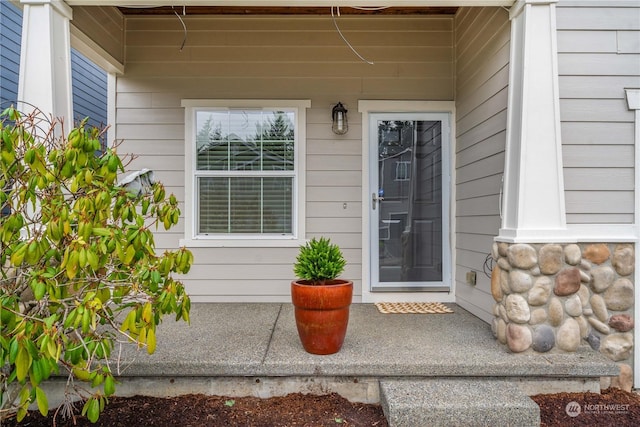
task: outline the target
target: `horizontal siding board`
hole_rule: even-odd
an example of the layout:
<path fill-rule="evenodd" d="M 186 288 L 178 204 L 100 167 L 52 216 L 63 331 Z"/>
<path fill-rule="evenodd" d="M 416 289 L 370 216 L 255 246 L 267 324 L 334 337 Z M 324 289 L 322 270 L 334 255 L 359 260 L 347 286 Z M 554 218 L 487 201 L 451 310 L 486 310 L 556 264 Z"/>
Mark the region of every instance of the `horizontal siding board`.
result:
<path fill-rule="evenodd" d="M 457 184 L 462 184 L 480 179 L 486 176 L 503 172 L 505 160 L 504 152 L 500 152 L 467 165 L 456 169 L 457 179 Z"/>
<path fill-rule="evenodd" d="M 467 147 L 485 140 L 495 135 L 505 131 L 506 127 L 507 111 L 504 110 L 497 113 L 485 121 L 477 125 L 464 134 L 457 132 L 457 147 L 461 150 Z"/>
<path fill-rule="evenodd" d="M 566 209 L 568 214 L 579 213 L 588 213 L 597 214 L 602 213 L 621 214 L 619 213 L 633 214 L 634 210 L 634 195 L 633 191 L 565 191 L 566 203 Z"/>
<path fill-rule="evenodd" d="M 633 53 L 637 54 L 640 53 L 640 31 L 617 31 L 617 51 L 624 54 Z M 639 8 L 638 14 L 640 14 L 640 10 Z"/>
<path fill-rule="evenodd" d="M 478 216 L 460 217 L 456 218 L 456 233 L 477 233 L 481 230 L 483 234 L 491 235 L 493 236 L 497 235 L 501 225 L 501 221 L 499 217 L 494 215 L 482 216 Z"/>
<path fill-rule="evenodd" d="M 562 120 L 575 122 L 579 121 L 592 122 L 596 121 L 607 122 L 633 122 L 635 115 L 634 111 L 629 110 L 625 99 L 600 99 L 596 100 L 590 99 L 560 99 L 560 112 Z"/>
<path fill-rule="evenodd" d="M 574 190 L 581 190 L 585 191 L 592 190 L 596 191 L 601 190 L 616 190 L 633 191 L 635 177 L 633 168 L 572 168 L 564 167 L 564 177 L 565 189 L 569 191 Z"/>
<path fill-rule="evenodd" d="M 613 7 L 609 8 L 601 7 L 563 7 L 561 2 L 557 8 L 557 29 L 562 30 L 582 29 L 585 30 L 640 30 L 640 21 L 638 18 L 639 8 L 625 7 Z"/>
<path fill-rule="evenodd" d="M 347 203 L 347 209 L 344 208 L 344 202 L 307 202 L 306 207 L 307 213 L 306 211 L 307 218 L 344 218 L 352 217 L 361 218 L 362 202 L 355 202 Z"/>
<path fill-rule="evenodd" d="M 122 125 L 129 124 L 150 124 L 159 123 L 184 125 L 184 108 L 119 108 L 117 112 L 117 123 Z"/>
<path fill-rule="evenodd" d="M 217 45 L 232 46 L 276 47 L 281 48 L 291 46 L 306 47 L 327 46 L 345 47 L 340 37 L 336 37 L 335 30 L 328 32 L 315 32 L 304 29 L 297 31 L 250 31 L 237 29 L 237 31 L 220 30 L 212 26 L 206 31 L 188 31 L 188 46 L 192 47 Z M 343 32 L 345 36 L 354 47 L 363 48 L 370 46 L 452 46 L 452 33 L 448 31 L 396 31 L 380 32 L 373 28 L 369 31 Z M 127 46 L 174 46 L 178 49 L 184 37 L 184 33 L 181 28 L 176 31 L 138 31 L 129 26 L 127 30 Z"/>
<path fill-rule="evenodd" d="M 466 182 L 465 183 L 456 185 L 456 200 L 460 200 L 471 199 L 476 197 L 492 195 L 498 195 L 502 185 L 502 170 L 500 173 L 492 175 Z M 462 215 L 462 213 L 458 213 L 458 215 Z"/>
<path fill-rule="evenodd" d="M 506 87 L 492 95 L 481 105 L 463 117 L 459 117 L 456 123 L 457 131 L 461 134 L 463 134 L 478 124 L 486 121 L 500 111 L 506 110 L 507 106 L 507 97 L 508 95 Z"/>
<path fill-rule="evenodd" d="M 613 53 L 617 52 L 617 31 L 575 31 L 558 31 L 557 36 L 558 53 Z"/>
<path fill-rule="evenodd" d="M 124 153 L 129 153 L 137 155 L 148 155 L 151 153 L 162 156 L 183 156 L 185 151 L 185 146 L 184 139 L 180 140 L 160 140 L 138 139 L 132 139 L 130 138 L 122 143 L 122 150 L 118 151 Z"/>
<path fill-rule="evenodd" d="M 362 181 L 362 174 L 360 170 L 326 171 L 322 170 L 316 171 L 311 171 L 307 170 L 306 179 L 307 186 L 332 186 L 337 187 L 345 185 L 350 185 L 352 186 L 361 185 Z"/>
<path fill-rule="evenodd" d="M 611 167 L 634 168 L 634 147 L 625 145 L 620 146 L 616 145 L 590 145 L 586 146 L 574 145 L 566 145 L 562 147 L 563 155 L 563 161 L 564 167 L 579 167 L 602 168 Z"/>
<path fill-rule="evenodd" d="M 493 244 L 493 240 L 495 236 L 473 233 L 457 233 L 456 245 L 456 249 L 466 250 L 481 253 L 488 253 L 491 249 Z"/>
<path fill-rule="evenodd" d="M 594 76 L 590 75 L 586 76 L 559 76 L 559 88 L 560 98 L 600 99 L 621 99 L 626 101 L 625 88 L 640 87 L 640 70 L 639 74 L 634 76 Z"/>
<path fill-rule="evenodd" d="M 362 232 L 362 219 L 357 217 L 343 218 L 319 218 L 315 217 L 306 219 L 307 232 L 316 234 L 319 233 L 347 233 Z"/>
<path fill-rule="evenodd" d="M 561 122 L 561 133 L 563 146 L 572 145 L 618 145 L 625 144 L 634 145 L 634 122 Z"/>
<path fill-rule="evenodd" d="M 474 88 L 469 94 L 463 94 L 458 91 L 458 96 L 464 95 L 463 99 L 456 103 L 456 115 L 459 120 L 467 116 L 471 112 L 478 108 L 482 107 L 482 104 L 490 97 L 503 90 L 508 87 L 508 66 L 505 64 L 502 68 L 492 75 L 486 81 L 482 82 L 479 86 Z"/>
<path fill-rule="evenodd" d="M 339 171 L 360 170 L 362 165 L 362 161 L 360 156 L 352 155 L 318 155 L 314 156 L 310 156 L 307 160 L 307 171 L 319 171 L 323 170 L 328 171 Z"/>
<path fill-rule="evenodd" d="M 135 139 L 144 139 L 142 138 L 161 140 L 170 139 L 168 140 L 184 139 L 184 125 L 182 124 L 147 123 L 147 124 L 136 125 L 126 124 L 118 125 L 117 129 L 118 133 L 118 138 L 126 140 L 130 138 Z"/>
<path fill-rule="evenodd" d="M 297 15 L 299 16 L 244 16 L 240 19 L 236 16 L 220 16 L 215 19 L 215 31 L 226 33 L 244 32 L 257 33 L 268 32 L 291 33 L 297 33 L 301 31 L 308 31 L 316 33 L 326 33 L 335 38 L 335 29 L 330 19 Z M 379 16 L 355 17 L 341 16 L 338 22 L 341 29 L 345 32 L 370 32 L 375 31 L 380 33 L 393 32 L 432 32 L 453 31 L 453 20 L 449 17 L 425 16 L 405 16 L 401 19 L 389 16 Z M 170 31 L 175 33 L 182 34 L 182 27 L 174 16 L 164 17 L 160 16 L 152 18 L 131 16 L 127 20 L 127 31 L 154 32 Z M 212 30 L 212 19 L 206 16 L 188 15 L 182 18 L 190 31 L 199 32 L 208 32 Z"/>
<path fill-rule="evenodd" d="M 318 62 L 320 58 L 328 62 L 338 61 L 343 62 L 353 60 L 353 52 L 348 49 L 338 49 L 334 46 L 314 46 L 313 48 L 298 46 L 289 46 L 285 49 L 257 49 L 252 46 L 224 46 L 216 45 L 194 46 L 186 45 L 182 52 L 175 45 L 163 46 L 128 46 L 128 57 L 133 58 L 131 62 L 152 63 L 166 62 L 171 63 L 185 63 L 200 62 L 204 63 L 227 62 L 243 62 L 249 59 L 253 62 L 272 62 L 277 51 L 278 59 L 284 62 Z M 388 47 L 370 46 L 361 50 L 363 56 L 374 58 L 375 62 L 411 62 L 442 61 L 451 62 L 453 53 L 450 46 L 394 46 Z"/>
<path fill-rule="evenodd" d="M 614 53 L 610 54 L 602 53 L 563 53 L 558 55 L 558 71 L 559 75 L 637 75 L 640 61 L 640 55 L 635 54 L 619 55 Z"/>
<path fill-rule="evenodd" d="M 487 195 L 468 199 L 458 200 L 456 204 L 457 212 L 457 216 L 480 216 L 499 215 L 499 195 Z"/>
<path fill-rule="evenodd" d="M 342 187 L 317 187 L 307 186 L 307 201 L 312 202 L 332 201 L 339 200 L 345 202 L 362 202 L 362 191 L 360 186 L 356 187 L 340 186 Z"/>
<path fill-rule="evenodd" d="M 164 78 L 189 76 L 194 77 L 221 76 L 234 76 L 238 78 L 262 78 L 270 76 L 285 78 L 289 77 L 306 78 L 319 76 L 348 78 L 357 75 L 367 78 L 386 78 L 395 77 L 418 78 L 423 79 L 427 76 L 444 76 L 451 75 L 453 71 L 451 62 L 378 63 L 373 67 L 363 67 L 363 64 L 356 62 L 343 64 L 337 68 L 335 64 L 321 61 L 315 63 L 309 62 L 267 62 L 253 62 L 248 60 L 243 62 L 175 63 L 143 63 L 137 62 L 127 63 L 127 73 L 131 76 L 142 75 L 152 77 L 160 77 Z"/>
<path fill-rule="evenodd" d="M 634 214 L 630 213 L 626 214 L 613 214 L 601 213 L 595 214 L 581 213 L 577 214 L 567 213 L 567 224 L 629 224 L 634 222 Z"/>

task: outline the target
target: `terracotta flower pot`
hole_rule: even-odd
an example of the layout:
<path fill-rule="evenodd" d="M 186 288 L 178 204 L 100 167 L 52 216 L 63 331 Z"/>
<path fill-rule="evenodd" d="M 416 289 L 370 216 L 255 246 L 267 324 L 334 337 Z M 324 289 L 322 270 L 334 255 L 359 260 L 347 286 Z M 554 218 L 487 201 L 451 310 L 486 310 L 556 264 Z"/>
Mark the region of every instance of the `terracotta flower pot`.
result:
<path fill-rule="evenodd" d="M 295 319 L 300 339 L 305 350 L 309 353 L 323 355 L 332 354 L 339 351 L 345 338 L 349 316 L 349 308 L 352 300 L 353 288 L 353 281 L 336 279 L 325 285 L 311 285 L 302 280 L 292 281 L 291 286 L 292 301 L 295 308 Z"/>

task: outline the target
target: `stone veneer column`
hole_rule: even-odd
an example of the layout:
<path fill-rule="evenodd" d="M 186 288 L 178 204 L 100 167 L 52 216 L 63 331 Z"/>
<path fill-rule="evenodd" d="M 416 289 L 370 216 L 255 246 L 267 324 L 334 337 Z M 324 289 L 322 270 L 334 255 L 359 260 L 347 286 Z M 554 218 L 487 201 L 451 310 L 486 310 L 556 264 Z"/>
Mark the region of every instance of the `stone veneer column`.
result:
<path fill-rule="evenodd" d="M 621 374 L 612 384 L 630 391 L 633 381 L 632 369 L 635 248 L 633 244 L 525 244 L 493 243 L 492 256 L 496 261 L 491 280 L 491 292 L 496 302 L 492 329 L 496 338 L 513 352 L 574 352 L 581 346 L 588 346 L 620 364 Z"/>

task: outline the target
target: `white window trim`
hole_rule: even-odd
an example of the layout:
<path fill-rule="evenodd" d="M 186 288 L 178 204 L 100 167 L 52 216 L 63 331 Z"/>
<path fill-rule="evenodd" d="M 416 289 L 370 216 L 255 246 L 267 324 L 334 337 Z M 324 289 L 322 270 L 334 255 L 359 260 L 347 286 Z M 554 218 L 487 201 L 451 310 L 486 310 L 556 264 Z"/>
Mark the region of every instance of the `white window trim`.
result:
<path fill-rule="evenodd" d="M 311 100 L 268 100 L 198 99 L 183 99 L 181 104 L 185 109 L 185 238 L 180 240 L 180 245 L 191 247 L 296 247 L 305 243 L 305 229 L 306 217 L 305 213 L 306 199 L 305 167 L 306 149 L 306 109 L 310 108 Z M 262 237 L 252 236 L 198 236 L 196 232 L 195 209 L 196 201 L 195 192 L 195 159 L 193 147 L 196 133 L 195 112 L 203 108 L 245 108 L 249 109 L 266 108 L 286 108 L 296 110 L 296 147 L 294 157 L 296 168 L 294 190 L 293 235 L 279 237 L 269 236 Z"/>

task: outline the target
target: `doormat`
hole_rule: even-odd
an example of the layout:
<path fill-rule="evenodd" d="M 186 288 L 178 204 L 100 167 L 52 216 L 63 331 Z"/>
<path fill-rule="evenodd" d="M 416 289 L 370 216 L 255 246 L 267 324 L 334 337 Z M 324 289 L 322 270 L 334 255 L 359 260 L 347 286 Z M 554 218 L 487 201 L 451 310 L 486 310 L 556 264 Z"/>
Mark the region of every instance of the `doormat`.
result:
<path fill-rule="evenodd" d="M 441 303 L 433 302 L 428 303 L 375 303 L 375 305 L 381 313 L 386 314 L 440 314 L 453 313 L 453 310 Z"/>

